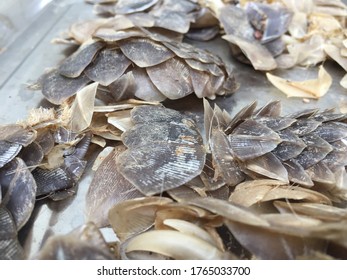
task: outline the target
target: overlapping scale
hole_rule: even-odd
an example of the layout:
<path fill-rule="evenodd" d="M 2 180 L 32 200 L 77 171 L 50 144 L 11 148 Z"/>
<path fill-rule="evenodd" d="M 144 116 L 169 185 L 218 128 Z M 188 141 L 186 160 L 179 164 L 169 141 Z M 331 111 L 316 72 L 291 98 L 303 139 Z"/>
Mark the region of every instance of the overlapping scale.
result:
<path fill-rule="evenodd" d="M 156 106 L 142 106 L 132 110 L 132 119 L 136 124 L 133 128 L 125 132 L 122 137 L 128 149 L 119 155 L 117 165 L 121 174 L 129 181 L 141 192 L 146 195 L 158 194 L 170 189 L 176 188 L 189 181 L 201 173 L 205 163 L 205 150 L 203 146 L 202 139 L 194 122 L 176 111 Z"/>
<path fill-rule="evenodd" d="M 316 184 L 326 186 L 326 191 L 336 189 L 345 188 L 346 168 L 346 143 L 347 125 L 343 122 L 345 115 L 336 113 L 332 110 L 327 110 L 320 112 L 316 109 L 310 109 L 294 113 L 282 117 L 277 109 L 271 111 L 271 106 L 279 106 L 275 102 L 255 111 L 254 103 L 245 107 L 227 124 L 223 125 L 223 121 L 213 123 L 219 125 L 219 130 L 224 131 L 229 142 L 221 149 L 229 160 L 234 158 L 240 171 L 252 177 L 266 177 L 283 181 L 296 183 L 308 187 L 312 187 Z M 214 157 L 216 168 L 225 165 L 225 157 Z M 215 147 L 211 137 L 209 141 L 210 148 Z M 205 104 L 205 113 L 210 114 L 207 106 Z M 275 112 L 271 113 L 267 116 L 267 112 Z M 261 116 L 263 111 L 265 116 Z"/>

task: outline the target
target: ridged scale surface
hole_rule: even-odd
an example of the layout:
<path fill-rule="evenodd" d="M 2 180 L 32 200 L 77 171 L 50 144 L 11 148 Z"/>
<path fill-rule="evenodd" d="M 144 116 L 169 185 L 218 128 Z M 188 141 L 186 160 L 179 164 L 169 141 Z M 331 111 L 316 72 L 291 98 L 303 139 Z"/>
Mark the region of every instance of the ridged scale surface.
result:
<path fill-rule="evenodd" d="M 276 101 L 270 103 L 255 111 L 255 104 L 250 105 L 243 109 L 226 126 L 212 126 L 210 140 L 211 151 L 218 169 L 225 178 L 233 177 L 227 167 L 237 165 L 238 169 L 234 168 L 236 178 L 242 178 L 239 174 L 240 170 L 251 177 L 267 177 L 295 183 L 308 187 L 319 185 L 342 188 L 347 188 L 347 175 L 346 171 L 347 159 L 347 126 L 344 122 L 347 117 L 343 114 L 335 113 L 331 110 L 321 111 L 309 109 L 286 116 L 280 116 L 280 103 Z M 214 140 L 217 136 L 224 137 L 230 148 L 230 152 L 223 157 L 217 152 L 222 148 L 214 144 Z M 222 121 L 228 118 L 225 113 L 214 116 Z M 207 110 L 213 110 L 210 106 Z M 214 122 L 211 119 L 207 121 Z"/>

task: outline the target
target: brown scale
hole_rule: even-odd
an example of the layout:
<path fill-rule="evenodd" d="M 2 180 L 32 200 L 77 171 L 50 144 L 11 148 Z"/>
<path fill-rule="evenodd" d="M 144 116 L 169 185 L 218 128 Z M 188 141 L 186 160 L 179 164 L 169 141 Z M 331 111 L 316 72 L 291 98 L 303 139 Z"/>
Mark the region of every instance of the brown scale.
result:
<path fill-rule="evenodd" d="M 235 185 L 242 181 L 247 174 L 252 178 L 270 178 L 299 184 L 306 187 L 322 186 L 328 189 L 336 188 L 341 189 L 347 187 L 347 176 L 346 172 L 347 158 L 347 126 L 344 122 L 346 115 L 329 110 L 321 111 L 310 109 L 286 116 L 280 116 L 281 106 L 279 101 L 271 102 L 256 111 L 256 102 L 242 109 L 232 120 L 229 115 L 218 108 L 213 110 L 207 102 L 205 102 L 205 128 L 207 132 L 207 137 L 217 171 L 229 185 Z"/>
<path fill-rule="evenodd" d="M 111 103 L 135 97 L 147 101 L 156 101 L 160 102 L 166 99 L 178 99 L 194 93 L 200 98 L 214 99 L 216 96 L 230 94 L 236 91 L 239 86 L 235 79 L 232 69 L 223 63 L 220 58 L 213 54 L 182 42 L 184 35 L 199 40 L 208 40 L 216 36 L 219 32 L 218 21 L 208 9 L 203 9 L 196 1 L 190 0 L 171 1 L 167 0 L 124 0 L 120 1 L 86 0 L 87 2 L 95 5 L 95 12 L 102 14 L 107 17 L 73 24 L 67 33 L 67 37 L 58 39 L 57 42 L 79 45 L 79 49 L 63 61 L 60 66 L 44 74 L 32 88 L 41 89 L 44 96 L 51 103 L 60 105 L 89 83 L 95 82 L 99 83 L 97 95 L 100 100 Z"/>
<path fill-rule="evenodd" d="M 155 27 L 145 28 L 131 21 L 128 26 L 118 26 L 113 22 L 108 21 L 89 34 L 90 39 L 82 44 L 78 50 L 64 60 L 58 68 L 44 74 L 40 79 L 39 83 L 43 94 L 47 100 L 54 104 L 60 105 L 86 85 L 92 82 L 99 82 L 97 97 L 112 102 L 135 97 L 147 101 L 156 101 L 160 102 L 166 99 L 178 99 L 194 93 L 200 98 L 206 97 L 212 99 L 219 95 L 226 95 L 235 92 L 239 86 L 235 79 L 233 71 L 217 56 L 211 53 L 182 42 L 182 38 L 175 31 Z M 123 89 L 120 94 L 117 90 L 121 84 Z"/>
<path fill-rule="evenodd" d="M 0 249 L 0 260 L 17 259 L 22 259 L 26 257 L 17 237 L 18 232 L 28 223 L 35 206 L 36 200 L 48 197 L 54 200 L 59 200 L 67 198 L 76 192 L 76 186 L 86 167 L 86 161 L 83 160 L 88 150 L 91 139 L 91 133 L 77 135 L 62 127 L 56 128 L 42 122 L 36 128 L 26 125 L 24 121 L 22 124 L 12 124 L 0 126 Z M 54 157 L 54 166 L 50 166 L 48 159 L 57 147 L 61 147 L 61 153 Z"/>
<path fill-rule="evenodd" d="M 107 17 L 122 16 L 127 20 L 131 21 L 138 25 L 146 27 L 157 27 L 183 34 L 189 38 L 195 40 L 206 41 L 211 39 L 218 35 L 220 30 L 217 19 L 209 9 L 202 8 L 198 2 L 193 0 L 180 0 L 176 1 L 168 0 L 124 0 L 120 1 L 104 0 L 86 0 L 87 3 L 93 4 L 94 8 L 94 13 Z"/>

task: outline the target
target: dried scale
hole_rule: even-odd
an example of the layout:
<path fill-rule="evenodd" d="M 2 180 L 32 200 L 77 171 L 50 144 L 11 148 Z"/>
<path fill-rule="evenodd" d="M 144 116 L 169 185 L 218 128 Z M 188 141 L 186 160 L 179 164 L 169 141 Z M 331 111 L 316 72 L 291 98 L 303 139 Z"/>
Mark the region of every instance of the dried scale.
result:
<path fill-rule="evenodd" d="M 167 1 L 152 1 L 124 0 L 122 1 L 85 1 L 95 4 L 94 9 L 95 13 L 111 16 L 121 16 L 140 19 L 144 22 L 144 18 L 159 16 L 163 14 L 182 13 L 191 21 L 185 21 L 185 29 L 175 25 L 174 29 L 185 37 L 195 40 L 212 40 L 219 32 L 230 45 L 231 54 L 241 62 L 252 65 L 255 70 L 266 71 L 272 71 L 276 69 L 292 69 L 297 66 L 314 67 L 328 60 L 333 60 L 347 72 L 347 50 L 346 27 L 347 5 L 340 0 L 334 1 L 292 1 L 231 1 L 217 0 L 213 1 L 201 0 L 196 1 L 182 0 L 177 2 Z M 272 84 L 289 97 L 293 96 L 318 99 L 324 95 L 330 87 L 332 78 L 321 64 L 317 80 L 293 81 L 274 76 L 273 73 L 266 73 L 267 77 Z M 347 88 L 347 74 L 339 81 L 342 87 Z M 151 26 L 156 26 L 157 21 L 153 18 Z M 158 24 L 162 28 L 170 28 L 170 27 Z M 184 21 L 175 21 L 181 25 Z M 74 34 L 81 34 L 81 32 L 70 32 Z"/>
<path fill-rule="evenodd" d="M 201 0 L 195 1 L 191 0 L 169 1 L 160 0 L 154 1 L 125 0 L 119 1 L 87 1 L 85 2 L 94 4 L 94 13 L 110 17 L 125 16 L 141 22 L 145 22 L 150 26 L 156 26 L 178 32 L 189 38 L 196 40 L 209 40 L 213 38 L 219 33 L 226 34 L 222 37 L 230 43 L 231 53 L 242 62 L 249 63 L 257 70 L 268 71 L 278 68 L 287 69 L 297 65 L 306 66 L 314 66 L 330 58 L 334 60 L 346 70 L 346 39 L 344 30 L 346 26 L 344 21 L 347 11 L 346 5 L 341 1 L 309 1 L 304 4 L 300 1 L 227 1 L 219 0 L 211 1 Z M 174 19 L 175 25 L 162 24 L 167 19 Z M 343 79 L 340 84 L 344 87 L 345 83 Z"/>
<path fill-rule="evenodd" d="M 205 160 L 205 149 L 203 145 L 203 141 L 195 122 L 176 111 L 165 108 L 149 106 L 141 106 L 131 111 L 131 119 L 134 125 L 122 134 L 122 143 L 129 148 L 119 155 L 117 162 L 118 169 L 122 175 L 145 195 L 159 194 L 167 190 L 177 187 L 186 183 L 200 174 L 204 166 Z"/>
<path fill-rule="evenodd" d="M 314 186 L 326 195 L 331 194 L 333 198 L 338 200 L 340 194 L 342 199 L 346 199 L 347 174 L 346 169 L 346 148 L 347 126 L 345 122 L 346 116 L 333 110 L 320 111 L 315 109 L 301 111 L 285 116 L 281 116 L 281 104 L 277 102 L 272 102 L 256 110 L 256 102 L 242 109 L 232 120 L 227 113 L 222 111 L 217 107 L 213 110 L 205 101 L 205 116 L 207 121 L 206 126 L 211 152 L 217 172 L 229 185 L 234 185 L 240 182 L 246 175 L 252 178 L 269 178 L 298 184 L 310 188 Z"/>
<path fill-rule="evenodd" d="M 201 135 L 195 121 L 179 112 L 159 105 L 119 104 L 120 108 L 127 108 L 124 115 L 116 111 L 112 113 L 113 123 L 123 127 L 123 135 L 119 138 L 125 146 L 116 146 L 98 167 L 87 195 L 87 219 L 90 223 L 66 236 L 51 237 L 35 258 L 96 259 L 124 258 L 223 259 L 251 258 L 270 259 L 321 258 L 339 257 L 346 249 L 345 232 L 346 210 L 337 206 L 346 200 L 345 165 L 345 142 L 346 134 L 345 115 L 332 111 L 307 110 L 280 117 L 280 102 L 272 102 L 256 110 L 256 102 L 244 108 L 232 118 L 228 113 L 216 106 L 213 110 L 205 99 L 205 138 Z M 21 145 L 17 158 L 10 155 L 1 170 L 1 185 L 5 190 L 2 200 L 2 222 L 13 226 L 14 231 L 2 234 L 3 258 L 23 258 L 24 254 L 16 238 L 16 233 L 26 222 L 30 216 L 35 198 L 44 195 L 39 189 L 43 185 L 47 187 L 46 194 L 55 199 L 62 199 L 72 194 L 69 190 L 76 183 L 84 168 L 71 159 L 83 158 L 91 140 L 90 133 L 94 115 L 115 110 L 116 105 L 100 107 L 87 105 L 94 103 L 98 84 L 94 83 L 81 90 L 68 105 L 68 113 L 57 115 L 39 110 L 33 112 L 26 124 L 4 127 L 4 141 Z M 44 166 L 52 170 L 65 170 L 65 177 L 72 173 L 68 186 L 65 179 L 55 175 L 50 178 L 55 182 L 42 184 L 40 177 Z M 100 228 L 111 225 L 120 240 L 118 244 L 106 244 L 95 225 Z M 31 189 L 24 193 L 21 187 L 23 180 L 31 182 Z M 91 243 L 85 243 L 84 231 L 93 233 Z M 13 195 L 21 188 L 22 201 Z M 14 212 L 18 203 L 26 208 Z M 230 247 L 227 242 L 239 244 L 235 247 Z M 258 246 L 270 242 L 273 246 Z M 265 177 L 272 178 L 267 180 L 258 179 Z M 296 172 L 289 173 L 295 167 Z"/>
<path fill-rule="evenodd" d="M 194 93 L 200 98 L 205 97 L 212 99 L 219 95 L 227 95 L 236 91 L 239 85 L 235 80 L 233 71 L 229 66 L 225 65 L 219 57 L 209 52 L 181 42 L 181 37 L 176 37 L 178 33 L 159 27 L 148 27 L 136 22 L 121 15 L 99 23 L 95 22 L 85 24 L 95 25 L 93 29 L 88 30 L 85 35 L 86 39 L 75 53 L 65 59 L 57 69 L 51 70 L 40 78 L 39 84 L 43 94 L 51 103 L 59 105 L 69 98 L 86 85 L 92 82 L 99 82 L 98 97 L 107 104 L 131 98 L 136 98 L 147 101 L 163 101 L 167 99 L 175 100 Z M 76 34 L 72 34 L 75 39 Z"/>
<path fill-rule="evenodd" d="M 346 7 L 335 0 L 331 5 L 332 17 L 325 17 L 341 36 L 317 55 L 300 57 L 289 44 L 284 45 L 287 32 L 300 41 L 308 38 L 301 50 L 325 41 L 329 36 L 298 35 L 295 24 L 298 16 L 289 5 L 265 4 L 252 1 L 239 1 L 242 8 L 220 1 L 90 0 L 98 13 L 108 14 L 113 17 L 73 24 L 67 37 L 57 41 L 80 45 L 79 49 L 54 69 L 44 74 L 39 82 L 44 96 L 52 103 L 61 106 L 56 110 L 36 109 L 23 124 L 0 127 L 0 259 L 19 259 L 27 257 L 17 239 L 18 232 L 28 221 L 37 199 L 50 198 L 58 201 L 75 194 L 78 182 L 86 167 L 90 143 L 106 148 L 95 166 L 95 174 L 86 197 L 86 224 L 66 235 L 50 237 L 34 258 L 39 259 L 316 259 L 345 258 L 347 250 L 346 173 L 346 116 L 331 110 L 306 110 L 282 117 L 279 102 L 272 102 L 257 110 L 254 102 L 233 116 L 215 106 L 213 110 L 204 98 L 204 137 L 193 119 L 177 111 L 163 107 L 158 103 L 167 99 L 178 99 L 194 92 L 198 97 L 211 99 L 234 92 L 238 86 L 231 70 L 217 56 L 181 42 L 183 37 L 205 40 L 212 38 L 218 33 L 218 19 L 226 34 L 224 38 L 232 43 L 232 53 L 258 70 L 271 70 L 277 67 L 288 68 L 297 64 L 310 65 L 323 61 L 327 54 L 344 67 L 345 51 L 344 36 L 339 33 L 343 27 L 336 17 L 345 15 Z M 106 243 L 99 229 L 110 226 L 119 239 L 117 243 Z M 313 19 L 318 27 L 322 21 L 313 13 L 305 12 L 303 17 Z M 215 4 L 209 7 L 216 17 L 211 21 L 211 13 L 201 6 Z M 313 8 L 324 12 L 324 7 L 312 2 Z"/>
<path fill-rule="evenodd" d="M 61 200 L 75 194 L 77 184 L 86 166 L 86 161 L 83 160 L 90 144 L 91 134 L 85 133 L 74 133 L 66 129 L 53 109 L 41 109 L 32 110 L 31 116 L 24 122 L 20 124 L 0 126 L 1 135 L 0 200 L 0 259 L 21 259 L 27 257 L 17 239 L 17 234 L 28 221 L 33 211 L 36 200 L 49 197 L 54 200 Z"/>
<path fill-rule="evenodd" d="M 71 232 L 65 235 L 57 235 L 50 238 L 40 252 L 34 256 L 34 259 L 43 260 L 50 260 L 54 259 L 59 260 L 110 260 L 115 259 L 115 255 L 106 243 L 99 229 L 92 223 L 88 223 L 77 228 Z"/>
<path fill-rule="evenodd" d="M 73 98 L 69 99 L 56 109 L 45 109 L 41 107 L 31 110 L 27 119 L 15 124 L 0 126 L 0 252 L 0 259 L 22 259 L 28 257 L 17 238 L 18 232 L 26 225 L 32 214 L 37 200 L 48 199 L 55 201 L 63 200 L 76 194 L 78 187 L 78 183 L 84 172 L 88 161 L 90 144 L 93 142 L 103 145 L 103 141 L 94 138 L 98 135 L 102 135 L 108 139 L 121 139 L 116 135 L 120 135 L 121 131 L 114 127 L 112 131 L 106 127 L 101 128 L 96 126 L 92 120 L 94 113 L 94 104 L 98 83 L 93 83 L 79 90 Z M 147 104 L 146 102 L 135 101 L 118 105 L 110 111 L 115 115 L 118 109 L 131 108 L 140 104 Z M 76 230 L 76 235 L 83 235 L 90 230 L 93 234 L 99 231 L 91 224 L 83 227 L 80 231 Z M 91 259 L 99 257 L 97 249 L 94 256 L 93 246 L 87 247 L 85 251 L 91 250 Z M 112 255 L 105 252 L 104 257 Z M 96 243 L 104 239 L 98 238 Z M 83 258 L 83 253 L 77 258 Z"/>
<path fill-rule="evenodd" d="M 131 111 L 132 126 L 123 134 L 122 139 L 126 146 L 116 150 L 106 157 L 107 164 L 100 166 L 96 173 L 102 172 L 104 180 L 92 182 L 86 199 L 92 201 L 87 205 L 90 214 L 86 218 L 104 227 L 110 223 L 120 240 L 119 253 L 121 258 L 225 259 L 240 258 L 281 259 L 342 257 L 346 249 L 345 233 L 346 213 L 342 203 L 346 201 L 345 163 L 342 159 L 346 154 L 344 150 L 346 134 L 345 115 L 328 110 L 308 110 L 280 117 L 280 102 L 272 102 L 257 110 L 254 102 L 233 117 L 216 106 L 213 110 L 205 99 L 205 128 L 207 141 L 203 149 L 202 136 L 198 134 L 193 121 L 176 111 L 158 106 L 137 107 Z M 96 195 L 112 183 L 118 183 L 108 195 L 113 196 L 114 206 L 110 203 L 105 204 Z M 180 173 L 185 175 L 183 180 L 174 180 Z M 239 244 L 234 248 L 229 247 L 227 241 Z M 299 170 L 295 173 L 290 173 L 292 166 Z M 323 158 L 321 152 L 322 148 L 327 150 Z M 170 198 L 162 198 L 163 193 L 167 193 Z M 301 213 L 290 213 L 293 208 Z M 341 252 L 336 251 L 335 246 L 340 247 Z M 336 230 L 339 234 L 328 235 Z M 157 148 L 151 148 L 153 142 Z M 170 148 L 164 150 L 163 145 Z M 273 179 L 258 179 L 266 177 Z"/>
<path fill-rule="evenodd" d="M 13 217 L 6 207 L 2 206 L 0 208 L 0 230 L 1 228 L 0 235 L 0 259 L 3 260 L 24 259 L 24 251 L 19 243 L 17 236 L 17 229 L 14 223 Z"/>
<path fill-rule="evenodd" d="M 243 109 L 233 118 L 216 106 L 213 110 L 205 99 L 205 121 L 206 142 L 204 146 L 202 137 L 194 121 L 174 110 L 157 106 L 140 106 L 132 109 L 130 117 L 132 124 L 122 135 L 123 144 L 128 147 L 127 151 L 120 154 L 118 166 L 119 171 L 142 192 L 147 195 L 159 193 L 179 186 L 186 183 L 201 173 L 205 165 L 209 163 L 207 154 L 211 155 L 214 174 L 203 173 L 211 177 L 210 181 L 223 185 L 234 186 L 247 178 L 269 178 L 279 180 L 287 183 L 292 182 L 309 188 L 320 187 L 322 192 L 336 194 L 341 190 L 341 196 L 345 197 L 346 175 L 346 148 L 347 126 L 344 122 L 346 115 L 329 110 L 322 111 L 311 109 L 281 117 L 281 105 L 278 101 L 270 103 L 256 110 L 256 103 L 251 104 Z"/>
<path fill-rule="evenodd" d="M 134 0 L 130 1 L 126 0 L 120 1 L 94 1 L 86 0 L 86 2 L 94 5 L 94 11 L 96 14 L 108 17 L 112 17 L 121 15 L 141 25 L 146 24 L 146 27 L 157 27 L 179 33 L 190 39 L 205 41 L 215 38 L 219 33 L 220 29 L 218 25 L 218 21 L 209 9 L 202 7 L 196 0 L 181 0 L 177 1 L 163 0 L 156 0 L 144 1 Z"/>
<path fill-rule="evenodd" d="M 266 71 L 272 71 L 276 69 L 291 69 L 297 66 L 314 67 L 329 59 L 334 61 L 347 72 L 346 45 L 346 23 L 344 19 L 347 14 L 347 7 L 341 0 L 333 1 L 307 1 L 303 5 L 302 1 L 225 1 L 221 0 L 211 1 L 201 0 L 197 1 L 183 0 L 177 2 L 167 1 L 152 1 L 125 0 L 121 1 L 85 1 L 94 4 L 94 13 L 110 17 L 102 23 L 100 19 L 78 24 L 70 28 L 69 36 L 78 41 L 91 36 L 86 36 L 86 31 L 93 32 L 107 21 L 113 21 L 112 17 L 125 18 L 140 26 L 160 28 L 169 32 L 175 31 L 183 37 L 195 40 L 212 40 L 219 32 L 230 45 L 231 54 L 241 62 L 252 65 L 255 70 Z M 317 80 L 293 81 L 276 76 L 272 73 L 266 73 L 267 77 L 272 84 L 289 97 L 293 96 L 318 99 L 324 95 L 331 86 L 332 78 L 321 64 Z M 162 16 L 166 19 L 175 18 L 172 25 L 160 24 L 166 21 L 160 17 Z M 347 74 L 340 80 L 340 85 L 346 89 Z M 187 20 L 178 20 L 177 13 Z M 68 38 L 65 42 L 71 42 Z"/>
<path fill-rule="evenodd" d="M 256 194 L 276 192 L 273 196 L 263 200 L 256 200 L 255 205 L 246 207 L 231 196 L 229 200 L 216 197 L 201 197 L 196 193 L 188 198 L 175 194 L 176 201 L 155 201 L 150 197 L 129 201 L 125 201 L 112 208 L 109 215 L 111 224 L 116 233 L 120 236 L 120 255 L 123 259 L 127 258 L 134 259 L 164 258 L 183 259 L 285 259 L 314 258 L 316 254 L 321 258 L 332 258 L 328 253 L 327 248 L 333 244 L 339 244 L 345 250 L 344 228 L 346 211 L 323 203 L 330 203 L 329 199 L 316 192 L 303 190 L 272 180 L 251 181 L 254 187 L 258 186 Z M 273 210 L 272 205 L 287 210 L 291 207 L 307 207 L 305 214 L 295 214 Z M 282 202 L 283 196 L 289 196 L 294 202 Z M 322 210 L 318 219 L 315 215 L 320 206 Z M 132 209 L 129 213 L 122 211 L 122 209 Z M 336 252 L 330 251 L 330 254 L 337 256 Z M 335 230 L 340 233 L 336 235 L 332 234 Z M 127 235 L 121 229 L 126 229 Z M 126 221 L 133 221 L 129 225 Z M 312 211 L 308 215 L 310 207 Z"/>
<path fill-rule="evenodd" d="M 225 33 L 223 38 L 229 42 L 233 55 L 243 62 L 252 64 L 255 70 L 268 71 L 278 68 L 287 69 L 297 65 L 306 66 L 314 66 L 330 58 L 334 60 L 346 70 L 345 41 L 345 31 L 346 25 L 344 18 L 347 14 L 347 6 L 341 1 L 308 1 L 304 3 L 300 1 L 236 1 L 232 2 L 220 0 L 212 1 L 200 0 L 199 4 L 203 7 L 210 9 L 218 20 Z"/>
<path fill-rule="evenodd" d="M 194 121 L 175 110 L 153 105 L 127 105 L 130 110 L 121 139 L 127 148 L 118 145 L 105 159 L 105 164 L 99 165 L 87 196 L 89 211 L 87 218 L 91 223 L 65 236 L 52 237 L 35 258 L 58 258 L 57 251 L 65 252 L 59 258 L 73 259 L 88 258 L 119 258 L 230 259 L 241 258 L 280 259 L 341 257 L 340 253 L 346 250 L 345 232 L 346 210 L 337 206 L 346 199 L 345 181 L 345 140 L 346 136 L 345 115 L 328 110 L 308 110 L 281 117 L 279 102 L 272 102 L 257 110 L 254 102 L 233 117 L 216 106 L 213 110 L 205 99 L 205 143 Z M 82 100 L 81 96 L 95 97 L 97 84 L 92 84 L 78 93 L 69 107 L 68 130 L 62 126 L 62 115 L 58 119 L 47 112 L 29 125 L 4 127 L 3 131 L 8 131 L 5 141 L 30 147 L 29 143 L 37 142 L 43 150 L 44 157 L 26 158 L 23 147 L 19 155 L 32 164 L 45 162 L 46 166 L 52 164 L 48 155 L 55 157 L 65 155 L 59 162 L 62 167 L 71 156 L 83 157 L 89 145 L 89 138 L 82 138 L 67 145 L 67 139 L 75 139 L 81 132 L 89 130 L 93 120 L 93 116 L 75 108 L 88 108 L 89 100 Z M 33 186 L 28 194 L 21 192 L 25 199 L 35 199 L 40 182 L 24 165 L 24 160 L 10 158 L 1 169 L 2 186 L 9 190 L 2 199 L 2 223 L 17 225 L 17 231 L 29 218 L 32 208 L 13 213 L 8 211 L 15 202 L 27 207 L 31 203 L 21 203 L 17 196 L 11 203 L 11 196 L 27 175 Z M 1 258 L 23 258 L 23 253 L 16 241 L 16 230 L 0 235 L 5 254 Z M 120 244 L 105 244 L 94 224 L 103 227 L 111 225 L 120 240 Z M 95 240 L 87 246 L 83 235 L 85 230 L 93 233 Z M 49 194 L 59 199 L 66 197 L 66 192 L 61 196 L 49 189 Z M 300 170 L 292 175 L 287 168 L 291 164 Z M 34 175 L 40 167 L 28 166 Z M 91 115 L 96 114 L 101 110 L 94 105 Z M 239 244 L 235 247 L 229 247 L 228 242 Z M 107 185 L 107 202 L 103 195 Z M 89 119 L 85 124 L 75 120 Z M 77 249 L 72 251 L 70 244 L 75 244 Z M 297 183 L 303 187 L 287 183 L 290 181 Z M 258 246 L 270 242 L 272 246 Z M 273 180 L 260 180 L 264 176 Z M 323 158 L 320 149 L 325 151 Z M 165 192 L 168 197 L 161 197 Z"/>

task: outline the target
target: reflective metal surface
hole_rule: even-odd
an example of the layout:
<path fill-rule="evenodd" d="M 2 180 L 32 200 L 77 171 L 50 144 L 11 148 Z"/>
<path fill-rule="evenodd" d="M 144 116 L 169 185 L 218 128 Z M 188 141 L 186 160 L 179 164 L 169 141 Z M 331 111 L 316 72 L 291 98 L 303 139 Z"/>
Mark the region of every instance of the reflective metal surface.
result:
<path fill-rule="evenodd" d="M 2 51 L 5 51 L 8 46 L 23 32 L 26 27 L 32 23 L 32 22 L 40 13 L 52 0 L 34 0 L 30 1 L 22 0 L 15 1 L 0 1 L 0 47 Z"/>
<path fill-rule="evenodd" d="M 35 81 L 43 72 L 46 68 L 54 66 L 62 60 L 65 56 L 63 52 L 65 46 L 52 45 L 50 41 L 59 36 L 59 34 L 67 29 L 70 24 L 76 21 L 93 16 L 90 6 L 86 7 L 82 0 L 70 1 L 72 0 L 63 0 L 59 1 L 53 1 L 46 5 L 36 12 L 27 17 L 27 21 L 23 22 L 18 18 L 24 18 L 19 14 L 14 14 L 13 25 L 18 26 L 18 30 L 13 34 L 14 40 L 4 47 L 4 51 L 0 55 L 0 76 L 1 106 L 9 110 L 1 110 L 0 117 L 0 123 L 12 123 L 24 118 L 30 108 L 40 105 L 50 106 L 46 102 L 41 103 L 42 97 L 39 92 L 33 92 L 26 89 L 28 83 Z M 41 1 L 0 1 L 5 2 L 22 3 L 22 10 L 30 10 L 32 6 L 28 3 L 44 3 Z M 8 9 L 1 13 L 8 14 L 17 6 L 13 4 L 13 6 L 4 6 Z"/>
<path fill-rule="evenodd" d="M 40 106 L 52 106 L 44 100 L 40 92 L 34 92 L 27 89 L 27 85 L 37 79 L 45 69 L 56 65 L 65 57 L 64 52 L 68 47 L 59 45 L 52 45 L 51 40 L 67 29 L 73 22 L 95 17 L 92 12 L 92 7 L 81 0 L 39 1 L 14 0 L 0 2 L 0 31 L 2 35 L 0 39 L 0 48 L 4 48 L 0 56 L 0 93 L 1 99 L 0 124 L 11 123 L 15 122 L 26 117 L 28 110 Z M 344 74 L 344 70 L 335 63 L 329 61 L 324 64 L 327 70 L 333 77 L 333 85 L 325 96 L 316 101 L 312 100 L 307 103 L 300 98 L 288 98 L 268 82 L 264 73 L 254 71 L 252 67 L 241 64 L 232 58 L 227 43 L 219 38 L 212 42 L 204 43 L 193 42 L 199 47 L 209 49 L 221 56 L 225 62 L 233 65 L 240 88 L 236 93 L 228 97 L 223 97 L 216 99 L 216 103 L 233 114 L 246 105 L 255 100 L 261 105 L 271 100 L 282 100 L 283 112 L 288 113 L 300 109 L 317 107 L 322 108 L 337 107 L 346 113 L 347 103 L 347 91 L 340 86 L 339 82 Z M 29 222 L 20 234 L 20 238 L 26 249 L 28 257 L 33 256 L 49 235 L 66 233 L 85 222 L 84 214 L 85 196 L 92 178 L 91 165 L 95 153 L 91 153 L 89 168 L 80 182 L 77 195 L 65 201 L 60 202 L 42 201 L 37 202 L 36 208 Z M 166 106 L 180 110 L 188 114 L 196 115 L 201 126 L 202 116 L 202 100 L 192 95 L 180 100 L 164 102 Z M 289 71 L 274 71 L 275 74 L 288 78 L 302 80 L 315 77 L 318 72 L 317 68 L 304 69 L 298 67 Z M 9 26 L 7 31 L 2 34 L 1 29 L 4 25 Z M 6 15 L 5 20 L 1 19 Z"/>

